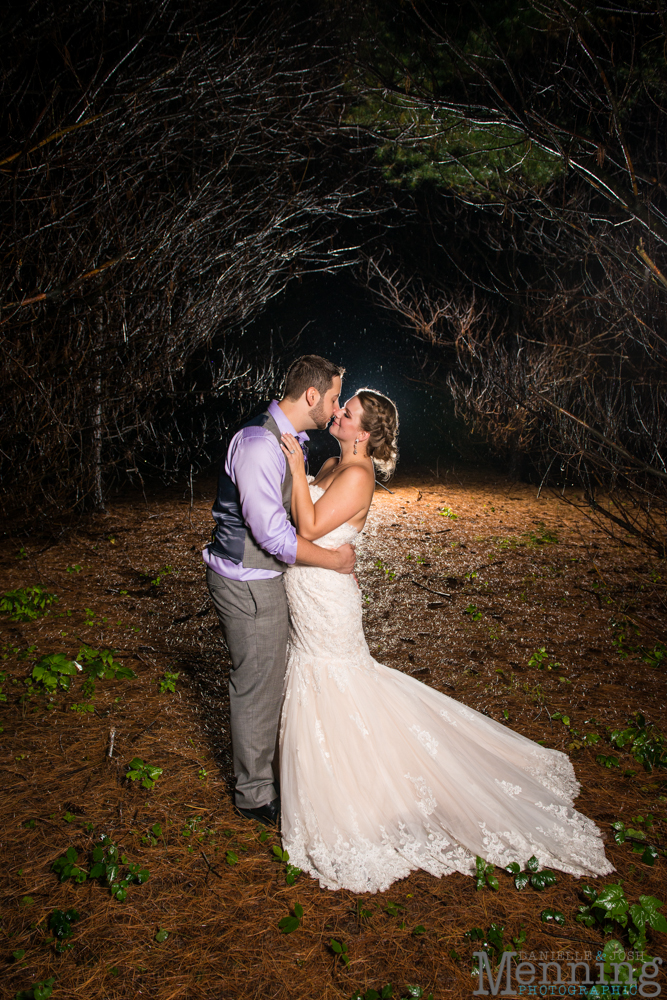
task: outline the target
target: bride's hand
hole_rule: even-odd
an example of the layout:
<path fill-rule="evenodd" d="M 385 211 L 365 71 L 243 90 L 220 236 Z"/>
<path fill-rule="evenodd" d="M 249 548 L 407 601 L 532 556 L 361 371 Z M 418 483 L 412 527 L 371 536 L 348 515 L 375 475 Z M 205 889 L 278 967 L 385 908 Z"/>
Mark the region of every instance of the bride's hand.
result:
<path fill-rule="evenodd" d="M 305 475 L 305 468 L 302 449 L 300 444 L 292 434 L 288 433 L 281 434 L 281 447 L 293 475 L 297 474 L 300 472 Z"/>

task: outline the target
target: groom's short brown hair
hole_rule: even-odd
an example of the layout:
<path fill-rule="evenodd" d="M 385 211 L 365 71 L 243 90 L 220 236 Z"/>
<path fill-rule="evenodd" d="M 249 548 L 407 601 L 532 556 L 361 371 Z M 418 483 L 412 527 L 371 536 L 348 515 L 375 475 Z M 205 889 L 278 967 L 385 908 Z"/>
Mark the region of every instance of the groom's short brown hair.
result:
<path fill-rule="evenodd" d="M 336 376 L 342 378 L 345 371 L 344 367 L 335 364 L 317 355 L 304 355 L 293 362 L 288 370 L 285 381 L 284 397 L 293 400 L 299 399 L 304 392 L 312 386 L 323 396 L 331 387 L 333 380 Z"/>

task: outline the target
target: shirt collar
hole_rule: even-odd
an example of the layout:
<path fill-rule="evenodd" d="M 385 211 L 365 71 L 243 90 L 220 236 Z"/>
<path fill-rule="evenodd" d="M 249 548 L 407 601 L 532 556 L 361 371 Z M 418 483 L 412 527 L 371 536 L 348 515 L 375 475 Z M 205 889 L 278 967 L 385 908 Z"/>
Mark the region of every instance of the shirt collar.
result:
<path fill-rule="evenodd" d="M 278 401 L 274 399 L 270 403 L 267 410 L 274 419 L 281 433 L 290 433 L 302 444 L 310 439 L 308 435 L 305 431 L 297 432 L 290 421 L 279 406 Z"/>

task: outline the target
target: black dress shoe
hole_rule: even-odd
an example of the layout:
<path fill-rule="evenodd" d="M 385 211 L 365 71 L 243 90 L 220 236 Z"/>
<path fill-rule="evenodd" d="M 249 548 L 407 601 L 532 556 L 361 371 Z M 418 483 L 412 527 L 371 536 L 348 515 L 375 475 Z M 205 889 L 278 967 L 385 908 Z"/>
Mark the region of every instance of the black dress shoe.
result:
<path fill-rule="evenodd" d="M 250 809 L 242 808 L 237 806 L 237 811 L 246 818 L 255 820 L 266 825 L 275 825 L 280 817 L 280 799 L 277 797 L 269 803 L 265 805 Z"/>

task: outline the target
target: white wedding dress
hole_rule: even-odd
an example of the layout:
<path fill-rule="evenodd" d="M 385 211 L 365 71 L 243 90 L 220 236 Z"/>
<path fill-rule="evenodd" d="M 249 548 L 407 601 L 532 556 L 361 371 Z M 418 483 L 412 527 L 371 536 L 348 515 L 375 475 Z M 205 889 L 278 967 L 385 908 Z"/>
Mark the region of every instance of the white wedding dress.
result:
<path fill-rule="evenodd" d="M 455 872 L 474 873 L 476 855 L 502 867 L 515 860 L 522 866 L 534 854 L 541 865 L 577 875 L 607 874 L 615 870 L 606 858 L 598 827 L 571 806 L 580 788 L 567 755 L 547 749 L 403 673 L 377 663 L 370 654 L 362 628 L 361 594 L 353 577 L 318 568 L 294 566 L 284 574 L 292 626 L 291 630 L 280 733 L 282 840 L 292 863 L 318 879 L 322 887 L 376 893 L 418 868 L 439 876 Z M 316 542 L 331 548 L 357 539 L 358 531 L 345 523 Z M 325 491 L 310 484 L 311 497 L 315 502 Z"/>

